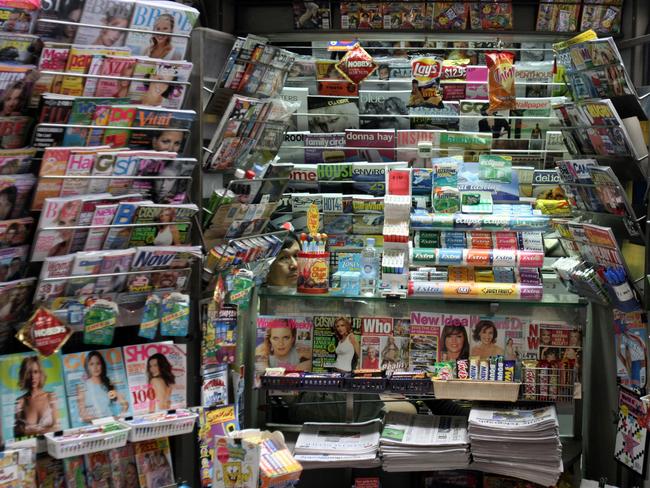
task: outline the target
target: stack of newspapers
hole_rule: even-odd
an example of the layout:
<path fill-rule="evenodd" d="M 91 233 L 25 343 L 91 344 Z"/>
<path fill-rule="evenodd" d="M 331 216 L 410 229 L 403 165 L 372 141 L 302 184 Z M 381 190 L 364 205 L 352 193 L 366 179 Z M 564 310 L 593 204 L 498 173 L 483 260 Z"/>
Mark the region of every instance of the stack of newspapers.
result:
<path fill-rule="evenodd" d="M 370 468 L 379 466 L 381 463 L 378 457 L 379 441 L 382 423 L 378 418 L 367 422 L 359 423 L 304 423 L 294 448 L 294 456 L 302 465 L 304 469 L 352 467 L 359 468 Z"/>
<path fill-rule="evenodd" d="M 469 434 L 473 459 L 472 468 L 482 471 L 521 478 L 545 486 L 554 486 L 563 470 L 557 415 L 554 405 L 535 409 L 524 409 L 510 408 L 500 409 L 472 408 L 469 417 Z"/>
<path fill-rule="evenodd" d="M 417 415 L 395 412 L 390 412 L 386 417 L 380 440 L 380 453 L 382 457 L 384 470 L 396 472 L 401 471 L 429 471 L 468 468 L 470 454 L 466 417 L 452 416 Z"/>

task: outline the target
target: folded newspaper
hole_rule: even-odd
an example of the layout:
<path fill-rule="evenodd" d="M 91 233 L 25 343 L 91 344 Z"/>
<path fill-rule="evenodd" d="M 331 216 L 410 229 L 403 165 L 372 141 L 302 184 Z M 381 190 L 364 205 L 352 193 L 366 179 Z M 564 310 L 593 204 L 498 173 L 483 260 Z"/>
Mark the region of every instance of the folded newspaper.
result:
<path fill-rule="evenodd" d="M 378 418 L 364 423 L 305 423 L 296 442 L 294 450 L 295 459 L 301 463 L 304 469 L 346 467 L 375 467 L 381 464 L 377 456 L 381 426 L 381 422 Z"/>

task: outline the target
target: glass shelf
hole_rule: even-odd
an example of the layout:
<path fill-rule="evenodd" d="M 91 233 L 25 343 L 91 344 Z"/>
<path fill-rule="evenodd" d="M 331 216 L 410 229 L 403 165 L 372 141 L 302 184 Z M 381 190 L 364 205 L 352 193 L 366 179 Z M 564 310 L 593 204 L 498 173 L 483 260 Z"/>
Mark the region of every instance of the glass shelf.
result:
<path fill-rule="evenodd" d="M 497 303 L 505 305 L 520 306 L 586 306 L 587 302 L 579 296 L 566 291 L 561 284 L 557 283 L 552 286 L 545 286 L 543 298 L 539 301 L 527 300 L 506 300 L 500 301 L 493 298 L 487 298 L 483 299 L 476 297 L 469 299 L 443 298 L 432 296 L 408 296 L 401 298 L 386 297 L 379 295 L 365 296 L 338 294 L 310 294 L 298 293 L 295 289 L 284 287 L 261 287 L 258 292 L 260 297 L 288 300 L 296 299 L 319 302 L 324 301 L 341 301 L 345 303 L 384 302 L 418 303 L 431 302 L 450 302 L 461 303 L 466 302 Z"/>

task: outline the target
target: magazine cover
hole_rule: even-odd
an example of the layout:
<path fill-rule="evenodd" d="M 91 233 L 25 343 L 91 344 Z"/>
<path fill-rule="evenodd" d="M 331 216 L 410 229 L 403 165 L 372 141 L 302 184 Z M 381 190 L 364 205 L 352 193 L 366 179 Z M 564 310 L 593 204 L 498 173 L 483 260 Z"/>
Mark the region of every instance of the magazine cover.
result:
<path fill-rule="evenodd" d="M 491 133 L 494 139 L 501 138 L 510 138 L 511 128 L 509 121 L 509 111 L 505 110 L 488 114 L 487 112 L 489 104 L 486 100 L 482 101 L 474 100 L 460 100 L 460 116 L 459 131 Z"/>
<path fill-rule="evenodd" d="M 97 83 L 94 95 L 97 97 L 128 97 L 131 81 L 114 79 L 112 77 L 122 77 L 126 78 L 133 77 L 133 73 L 137 59 L 121 56 L 105 56 L 99 69 L 98 75 L 103 77 L 97 81 Z"/>
<path fill-rule="evenodd" d="M 65 480 L 65 488 L 86 488 L 86 475 L 83 456 L 76 456 L 63 459 L 63 463 Z"/>
<path fill-rule="evenodd" d="M 72 226 L 76 225 L 83 202 L 79 197 L 46 198 L 44 202 L 37 229 L 67 226 Z M 74 232 L 73 230 L 37 230 L 32 251 L 32 261 L 37 262 L 43 261 L 45 257 L 52 256 L 60 256 L 68 253 L 71 245 Z"/>
<path fill-rule="evenodd" d="M 202 409 L 199 416 L 199 446 L 201 474 L 201 487 L 208 488 L 212 486 L 214 471 L 214 463 L 216 458 L 215 447 L 215 437 L 228 435 L 230 433 L 239 430 L 239 423 L 238 423 L 234 405 L 227 405 L 222 407 L 208 408 Z"/>
<path fill-rule="evenodd" d="M 115 274 L 115 276 L 98 277 L 95 284 L 94 292 L 98 294 L 107 294 L 115 292 L 120 292 L 124 290 L 127 280 L 127 276 L 119 274 L 130 270 L 131 264 L 136 251 L 133 249 L 128 249 L 124 250 L 112 251 L 109 253 L 103 253 L 101 264 L 99 268 L 99 274 Z"/>
<path fill-rule="evenodd" d="M 5 249 L 0 249 L 0 282 L 5 282 L 18 280 L 24 277 L 26 270 L 27 262 L 29 251 L 29 244 Z"/>
<path fill-rule="evenodd" d="M 538 150 L 543 148 L 543 144 L 545 140 L 545 136 L 550 124 L 549 118 L 552 112 L 551 107 L 551 98 L 517 98 L 515 109 L 509 113 L 514 117 L 519 117 L 512 120 L 511 126 L 514 126 L 514 133 L 510 133 L 517 139 L 528 140 L 528 148 L 532 150 Z"/>
<path fill-rule="evenodd" d="M 320 96 L 309 96 L 308 102 L 309 122 L 309 130 L 313 133 L 323 133 L 342 132 L 347 129 L 359 129 L 359 110 L 357 100 L 345 97 L 339 97 L 335 98 Z"/>
<path fill-rule="evenodd" d="M 112 472 L 111 461 L 109 455 L 109 451 L 102 451 L 84 455 L 87 478 L 87 488 L 111 488 Z"/>
<path fill-rule="evenodd" d="M 34 223 L 34 219 L 30 217 L 25 218 L 0 221 L 0 249 L 8 247 L 20 246 L 20 245 L 28 243 L 33 231 Z"/>
<path fill-rule="evenodd" d="M 173 485 L 175 481 L 173 472 L 171 456 L 168 438 L 160 438 L 160 439 L 138 442 L 134 444 L 135 461 L 138 469 L 140 484 L 140 488 L 157 488 L 169 485 Z"/>
<path fill-rule="evenodd" d="M 411 91 L 402 90 L 398 91 L 372 90 L 361 89 L 359 92 L 359 106 L 360 128 L 365 129 L 410 129 L 410 121 L 409 117 L 399 117 L 399 115 L 409 115 L 409 110 L 407 105 Z M 382 115 L 387 113 L 387 117 L 378 117 L 375 115 Z M 391 117 L 388 115 L 396 115 L 396 117 Z M 370 115 L 367 117 L 362 117 L 365 115 Z"/>
<path fill-rule="evenodd" d="M 501 355 L 508 359 L 521 359 L 525 351 L 524 336 L 524 332 L 527 324 L 521 319 L 515 316 L 491 316 L 487 317 L 477 316 L 472 316 L 470 331 L 470 356 L 475 356 L 483 359 L 487 359 L 491 356 Z"/>
<path fill-rule="evenodd" d="M 558 321 L 552 321 L 530 320 L 529 325 L 528 348 L 527 355 L 531 356 L 536 353 L 537 359 L 549 361 L 568 360 L 574 360 L 577 368 L 580 368 L 582 343 L 582 329 L 573 325 Z M 536 346 L 537 350 L 533 350 Z"/>
<path fill-rule="evenodd" d="M 174 344 L 170 342 L 161 342 L 138 345 L 130 345 L 123 348 L 124 358 L 129 387 L 132 406 L 134 414 L 146 413 L 177 408 L 185 408 L 187 404 L 186 381 L 186 346 L 182 344 Z"/>
<path fill-rule="evenodd" d="M 166 4 L 162 5 L 139 1 L 135 3 L 129 28 L 164 33 L 178 34 L 178 36 L 173 36 L 161 34 L 149 34 L 138 32 L 129 32 L 125 41 L 125 46 L 130 48 L 133 55 L 169 60 L 181 60 L 185 59 L 186 50 L 190 34 L 198 18 L 199 13 L 196 9 L 180 4 Z"/>
<path fill-rule="evenodd" d="M 0 321 L 13 325 L 26 318 L 31 311 L 29 304 L 36 285 L 36 278 L 26 278 L 9 282 L 0 283 L 0 304 L 3 304 L 0 308 Z M 9 330 L 5 330 L 6 334 L 12 332 Z"/>
<path fill-rule="evenodd" d="M 395 337 L 393 331 L 393 319 L 385 317 L 363 317 L 360 319 L 361 325 L 361 369 L 380 369 L 392 371 L 402 371 L 406 369 L 408 364 L 409 340 L 401 337 Z"/>
<path fill-rule="evenodd" d="M 63 461 L 52 457 L 46 453 L 41 453 L 36 456 L 36 480 L 39 486 L 57 488 L 66 488 L 66 483 L 65 478 Z"/>
<path fill-rule="evenodd" d="M 40 18 L 69 21 L 70 22 L 79 22 L 82 13 L 84 2 L 83 0 L 65 0 L 57 1 L 47 0 L 42 2 L 39 14 Z M 35 34 L 39 35 L 45 40 L 58 41 L 68 43 L 73 43 L 75 36 L 77 27 L 73 25 L 65 25 L 37 22 L 35 28 Z"/>
<path fill-rule="evenodd" d="M 112 471 L 112 486 L 118 488 L 139 488 L 139 479 L 137 467 L 134 454 L 134 445 L 128 442 L 125 446 L 110 450 L 109 455 Z"/>
<path fill-rule="evenodd" d="M 128 147 L 135 150 L 144 149 L 151 149 L 157 151 L 169 151 L 182 154 L 191 128 L 196 115 L 193 110 L 171 110 L 158 107 L 137 107 L 131 127 L 136 129 L 131 131 Z M 137 130 L 137 128 L 160 128 L 160 131 L 142 130 Z"/>
<path fill-rule="evenodd" d="M 132 78 L 145 79 L 150 81 L 132 81 L 128 91 L 128 95 L 132 103 L 136 103 L 148 106 L 160 106 L 171 109 L 180 109 L 184 101 L 187 85 L 181 83 L 188 82 L 192 68 L 192 63 L 183 61 L 176 62 L 145 58 L 137 58 L 133 73 Z M 173 81 L 178 83 L 169 83 Z"/>
<path fill-rule="evenodd" d="M 110 225 L 113 220 L 119 204 L 110 204 L 106 205 L 96 205 L 90 224 L 92 226 L 99 226 Z M 97 228 L 89 229 L 83 249 L 86 251 L 94 251 L 101 250 L 106 236 L 108 232 L 109 228 L 105 227 L 99 227 Z"/>
<path fill-rule="evenodd" d="M 103 249 L 107 250 L 122 249 L 127 248 L 131 234 L 131 228 L 127 227 L 111 227 L 108 231 L 103 244 Z M 120 202 L 114 216 L 112 225 L 125 225 L 133 223 L 138 207 L 147 203 L 152 203 L 149 201 L 143 201 L 139 202 Z"/>
<path fill-rule="evenodd" d="M 94 419 L 112 416 L 125 416 L 131 414 L 129 403 L 130 398 L 123 361 L 122 350 L 118 348 L 107 349 L 67 354 L 63 356 L 64 373 L 68 404 L 72 427 L 77 427 L 89 424 Z"/>
<path fill-rule="evenodd" d="M 5 175 L 0 175 L 0 220 L 18 219 L 25 216 L 27 205 L 27 201 L 30 195 L 36 179 L 32 174 Z"/>
<path fill-rule="evenodd" d="M 443 101 L 439 106 L 418 106 L 409 108 L 410 122 L 411 129 L 418 130 L 457 130 L 459 126 L 459 120 L 460 106 L 459 101 Z"/>
<path fill-rule="evenodd" d="M 260 316 L 257 320 L 257 334 L 255 355 L 256 371 L 256 377 L 263 375 L 266 368 L 283 367 L 290 370 L 312 371 L 312 335 L 314 326 L 311 317 L 294 317 L 288 318 Z"/>
<path fill-rule="evenodd" d="M 345 145 L 345 132 L 336 132 L 334 133 L 319 133 L 315 134 L 309 133 L 305 133 L 303 139 L 305 147 L 303 161 L 310 164 L 341 162 L 346 160 L 349 152 L 344 149 Z"/>
<path fill-rule="evenodd" d="M 195 159 L 165 159 L 163 153 L 160 159 L 153 157 L 149 158 L 145 156 L 135 159 L 134 164 L 135 168 L 133 172 L 136 177 L 152 177 L 152 179 L 133 179 L 130 190 L 136 192 L 158 204 L 183 204 L 187 199 L 188 191 L 192 181 L 191 177 L 197 163 Z"/>
<path fill-rule="evenodd" d="M 201 405 L 208 407 L 227 404 L 228 400 L 228 382 L 229 371 L 226 363 L 218 366 L 212 367 L 204 370 L 203 381 L 201 387 Z"/>
<path fill-rule="evenodd" d="M 27 173 L 31 172 L 32 160 L 36 153 L 36 149 L 30 148 L 25 149 L 7 150 L 0 150 L 0 175 L 11 175 Z"/>
<path fill-rule="evenodd" d="M 393 129 L 361 130 L 349 129 L 345 131 L 345 137 L 346 147 L 351 148 L 360 148 L 354 152 L 354 150 L 348 151 L 348 159 L 354 161 L 383 162 L 391 162 L 395 160 L 395 132 Z"/>
<path fill-rule="evenodd" d="M 459 314 L 429 313 L 423 312 L 412 312 L 410 321 L 411 335 L 415 332 L 421 335 L 430 337 L 430 343 L 436 343 L 435 338 L 436 327 L 440 332 L 440 336 L 438 346 L 438 360 L 448 360 L 469 359 L 470 345 L 468 331 L 470 327 L 472 319 L 471 315 Z M 425 333 L 421 334 L 419 332 L 434 332 L 431 334 Z"/>
<path fill-rule="evenodd" d="M 280 95 L 284 101 L 300 104 L 297 113 L 306 114 L 308 109 L 308 87 L 284 87 Z M 308 129 L 308 115 L 293 115 L 286 132 L 307 131 Z"/>
<path fill-rule="evenodd" d="M 553 81 L 553 61 L 521 61 L 515 63 L 515 77 L 516 95 L 518 98 L 529 97 L 533 98 L 550 96 L 552 92 L 552 85 L 549 84 Z"/>
<path fill-rule="evenodd" d="M 614 326 L 616 357 L 617 377 L 622 386 L 638 393 L 645 390 L 647 379 L 647 324 L 647 314 L 640 312 L 633 312 L 625 313 L 614 309 Z"/>
<path fill-rule="evenodd" d="M 40 274 L 38 286 L 34 298 L 34 303 L 45 302 L 63 295 L 68 284 L 68 280 L 56 281 L 43 281 L 44 279 L 51 278 L 67 277 L 71 276 L 75 256 L 71 254 L 53 257 L 46 257 L 43 263 Z"/>
<path fill-rule="evenodd" d="M 313 317 L 313 365 L 312 370 L 315 372 L 323 372 L 333 368 L 337 358 L 336 353 L 336 325 L 338 322 L 342 326 L 346 324 L 351 324 L 351 317 L 347 316 L 324 316 L 318 315 Z"/>
<path fill-rule="evenodd" d="M 203 366 L 209 366 L 233 363 L 235 360 L 237 337 L 237 305 L 225 304 L 216 311 L 214 307 L 208 307 L 203 318 L 202 362 Z"/>
<path fill-rule="evenodd" d="M 68 282 L 65 292 L 65 296 L 87 296 L 93 294 L 97 278 L 87 276 L 98 274 L 103 257 L 101 252 L 78 252 L 74 254 L 74 259 L 71 272 L 71 276 L 80 277 L 73 279 L 67 280 Z"/>
<path fill-rule="evenodd" d="M 296 29 L 331 29 L 331 13 L 329 0 L 320 0 L 310 1 L 294 0 L 292 5 L 293 11 L 294 25 Z"/>
<path fill-rule="evenodd" d="M 107 105 L 123 105 L 128 103 L 128 98 L 122 98 L 118 99 L 102 97 L 76 97 L 73 103 L 71 112 L 68 121 L 69 124 L 88 125 L 93 125 L 94 116 L 98 106 Z M 73 146 L 86 146 L 91 129 L 83 128 L 70 127 L 65 129 L 65 132 L 62 145 L 66 147 Z"/>
<path fill-rule="evenodd" d="M 119 46 L 124 45 L 125 31 L 108 29 L 114 27 L 124 28 L 128 27 L 133 7 L 133 3 L 119 0 L 85 0 L 85 4 L 83 10 L 80 20 L 80 24 L 87 24 L 101 27 L 88 27 L 80 26 L 77 30 L 74 43 L 82 45 Z"/>
<path fill-rule="evenodd" d="M 2 436 L 4 440 L 25 438 L 65 429 L 69 427 L 63 379 L 63 369 L 61 355 L 57 353 L 44 358 L 34 353 L 19 353 L 0 356 L 0 400 L 2 407 Z M 44 404 L 35 405 L 32 400 L 37 397 L 44 400 Z"/>
<path fill-rule="evenodd" d="M 188 243 L 192 217 L 198 212 L 198 208 L 193 204 L 179 205 L 164 205 L 139 205 L 134 221 L 137 224 L 159 223 L 168 225 L 157 225 L 137 227 L 132 229 L 129 244 L 131 246 L 169 246 L 180 245 Z"/>
<path fill-rule="evenodd" d="M 412 371 L 433 372 L 433 367 L 438 359 L 438 351 L 441 328 L 439 325 L 433 326 L 428 324 L 426 320 L 421 320 L 417 324 L 411 323 L 410 327 L 409 348 L 409 369 Z M 419 315 L 423 313 L 412 312 Z"/>

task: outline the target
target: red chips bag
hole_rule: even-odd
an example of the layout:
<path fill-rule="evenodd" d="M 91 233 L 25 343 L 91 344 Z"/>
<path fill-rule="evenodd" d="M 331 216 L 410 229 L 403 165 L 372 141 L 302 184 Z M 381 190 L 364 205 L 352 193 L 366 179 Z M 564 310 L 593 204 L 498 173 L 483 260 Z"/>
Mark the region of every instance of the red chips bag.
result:
<path fill-rule="evenodd" d="M 357 43 L 352 49 L 348 51 L 340 61 L 336 65 L 336 70 L 351 83 L 357 84 L 369 77 L 378 67 L 371 56 Z"/>
<path fill-rule="evenodd" d="M 501 51 L 486 53 L 486 59 L 489 72 L 488 86 L 489 94 L 489 105 L 488 112 L 491 113 L 503 110 L 515 109 L 516 104 L 515 83 L 514 53 L 510 52 Z"/>
<path fill-rule="evenodd" d="M 71 329 L 47 309 L 40 307 L 36 311 L 17 333 L 16 336 L 21 342 L 44 356 L 49 356 L 57 352 L 65 343 L 69 338 L 72 333 Z"/>

